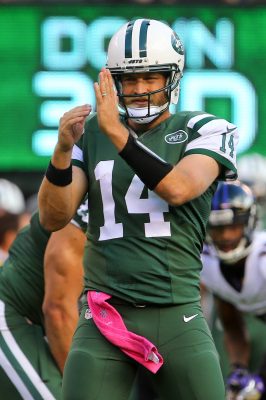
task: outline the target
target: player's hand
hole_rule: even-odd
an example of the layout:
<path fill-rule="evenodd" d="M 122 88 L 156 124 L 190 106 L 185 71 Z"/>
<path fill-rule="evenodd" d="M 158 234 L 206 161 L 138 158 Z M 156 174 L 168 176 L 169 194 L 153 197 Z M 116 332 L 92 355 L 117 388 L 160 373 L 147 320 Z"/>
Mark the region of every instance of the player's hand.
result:
<path fill-rule="evenodd" d="M 262 378 L 258 375 L 254 374 L 250 374 L 246 368 L 237 368 L 232 371 L 227 380 L 227 395 L 226 400 L 260 400 L 265 390 L 264 385 Z"/>
<path fill-rule="evenodd" d="M 84 130 L 85 121 L 87 117 L 91 111 L 91 105 L 84 105 L 82 106 L 78 106 L 74 108 L 67 112 L 61 117 L 59 127 L 59 132 L 57 148 L 60 148 L 61 151 L 66 152 L 71 151 L 74 145 L 80 138 Z"/>
<path fill-rule="evenodd" d="M 109 70 L 103 68 L 99 75 L 99 83 L 95 83 L 94 86 L 95 93 L 97 105 L 97 111 L 98 123 L 100 128 L 104 133 L 108 135 L 112 134 L 113 130 L 122 127 L 119 117 L 118 106 L 118 100 L 116 92 L 111 74 Z"/>
<path fill-rule="evenodd" d="M 249 373 L 248 369 L 244 367 L 238 366 L 233 368 L 233 369 L 227 378 L 226 385 L 227 393 L 227 395 L 226 399 L 229 400 L 234 400 L 236 399 L 236 395 L 245 387 L 248 381 Z"/>

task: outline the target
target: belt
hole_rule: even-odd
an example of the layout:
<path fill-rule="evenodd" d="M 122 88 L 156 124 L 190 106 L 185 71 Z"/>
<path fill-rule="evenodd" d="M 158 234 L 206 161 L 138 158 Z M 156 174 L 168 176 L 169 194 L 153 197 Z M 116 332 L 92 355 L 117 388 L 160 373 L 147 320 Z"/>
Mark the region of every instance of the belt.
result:
<path fill-rule="evenodd" d="M 118 298 L 114 296 L 112 296 L 108 301 L 110 304 L 115 305 L 120 305 L 131 306 L 137 308 L 146 308 L 149 304 L 133 302 L 131 302 Z"/>
<path fill-rule="evenodd" d="M 159 308 L 176 306 L 176 304 L 161 304 L 147 303 L 143 303 L 139 302 L 129 301 L 119 298 L 115 296 L 112 296 L 111 298 L 107 300 L 110 304 L 115 305 L 120 305 L 138 308 L 143 308 L 150 307 Z M 87 289 L 84 293 L 86 297 L 88 292 Z"/>

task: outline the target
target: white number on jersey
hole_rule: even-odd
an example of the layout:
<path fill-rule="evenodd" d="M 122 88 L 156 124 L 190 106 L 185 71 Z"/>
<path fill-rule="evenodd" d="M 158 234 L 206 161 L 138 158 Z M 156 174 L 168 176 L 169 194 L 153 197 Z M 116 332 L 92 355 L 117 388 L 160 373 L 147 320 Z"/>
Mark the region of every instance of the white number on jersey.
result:
<path fill-rule="evenodd" d="M 148 190 L 148 198 L 144 199 L 141 197 L 144 187 L 144 185 L 137 175 L 135 175 L 127 191 L 125 198 L 128 213 L 133 214 L 149 214 L 150 222 L 144 224 L 145 237 L 154 237 L 171 236 L 170 222 L 165 222 L 163 213 L 169 211 L 168 203 L 163 200 L 152 191 Z M 103 205 L 104 225 L 100 229 L 100 234 L 99 241 L 123 237 L 123 223 L 115 223 L 115 204 L 112 191 L 112 173 L 114 164 L 113 160 L 99 162 L 95 169 L 95 174 L 96 178 L 100 183 L 100 187 Z"/>

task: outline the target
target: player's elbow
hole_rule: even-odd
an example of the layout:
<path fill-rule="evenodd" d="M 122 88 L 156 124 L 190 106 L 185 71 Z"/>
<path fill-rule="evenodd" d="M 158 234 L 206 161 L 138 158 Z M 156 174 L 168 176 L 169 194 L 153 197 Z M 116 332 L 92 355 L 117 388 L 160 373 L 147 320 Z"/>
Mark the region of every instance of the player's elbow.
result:
<path fill-rule="evenodd" d="M 183 204 L 191 199 L 191 193 L 185 188 L 181 189 L 178 185 L 170 185 L 172 186 L 168 187 L 164 190 L 159 191 L 158 189 L 157 194 L 165 200 L 170 206 L 175 206 L 173 207 L 179 206 Z"/>
<path fill-rule="evenodd" d="M 53 321 L 53 325 L 61 325 L 65 318 L 66 313 L 62 305 L 55 302 L 49 301 L 45 301 L 43 304 L 42 309 L 44 316 L 45 320 Z"/>
<path fill-rule="evenodd" d="M 161 196 L 167 201 L 169 205 L 176 207 L 186 203 L 200 196 L 207 188 L 206 184 L 199 181 L 197 182 L 188 179 L 178 182 L 180 183 L 175 183 L 168 186 L 165 192 L 165 197 Z"/>
<path fill-rule="evenodd" d="M 40 209 L 39 214 L 40 222 L 44 229 L 50 232 L 53 232 L 61 229 L 65 227 L 69 221 L 69 219 L 65 214 L 57 213 L 53 215 L 48 212 L 41 210 Z"/>
<path fill-rule="evenodd" d="M 179 206 L 183 204 L 189 200 L 188 196 L 187 196 L 183 193 L 178 192 L 180 191 L 175 191 L 175 190 L 170 193 L 167 200 L 169 205 L 174 206 L 174 207 Z"/>

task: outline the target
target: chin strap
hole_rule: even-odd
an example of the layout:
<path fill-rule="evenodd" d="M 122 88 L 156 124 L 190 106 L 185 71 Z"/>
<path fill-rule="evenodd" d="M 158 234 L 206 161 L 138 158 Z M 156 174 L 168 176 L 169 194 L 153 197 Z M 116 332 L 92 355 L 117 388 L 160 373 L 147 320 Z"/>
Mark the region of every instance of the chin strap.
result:
<path fill-rule="evenodd" d="M 168 108 L 168 102 L 161 106 L 153 106 L 140 108 L 130 107 L 126 107 L 128 118 L 132 118 L 136 123 L 141 124 L 146 124 L 151 122 L 155 119 L 164 111 Z"/>
<path fill-rule="evenodd" d="M 241 259 L 245 257 L 250 253 L 251 247 L 251 242 L 248 246 L 247 244 L 247 240 L 246 238 L 242 238 L 239 244 L 235 249 L 228 252 L 226 252 L 219 250 L 216 245 L 215 247 L 216 251 L 219 258 L 220 259 L 226 264 L 233 264 Z"/>

